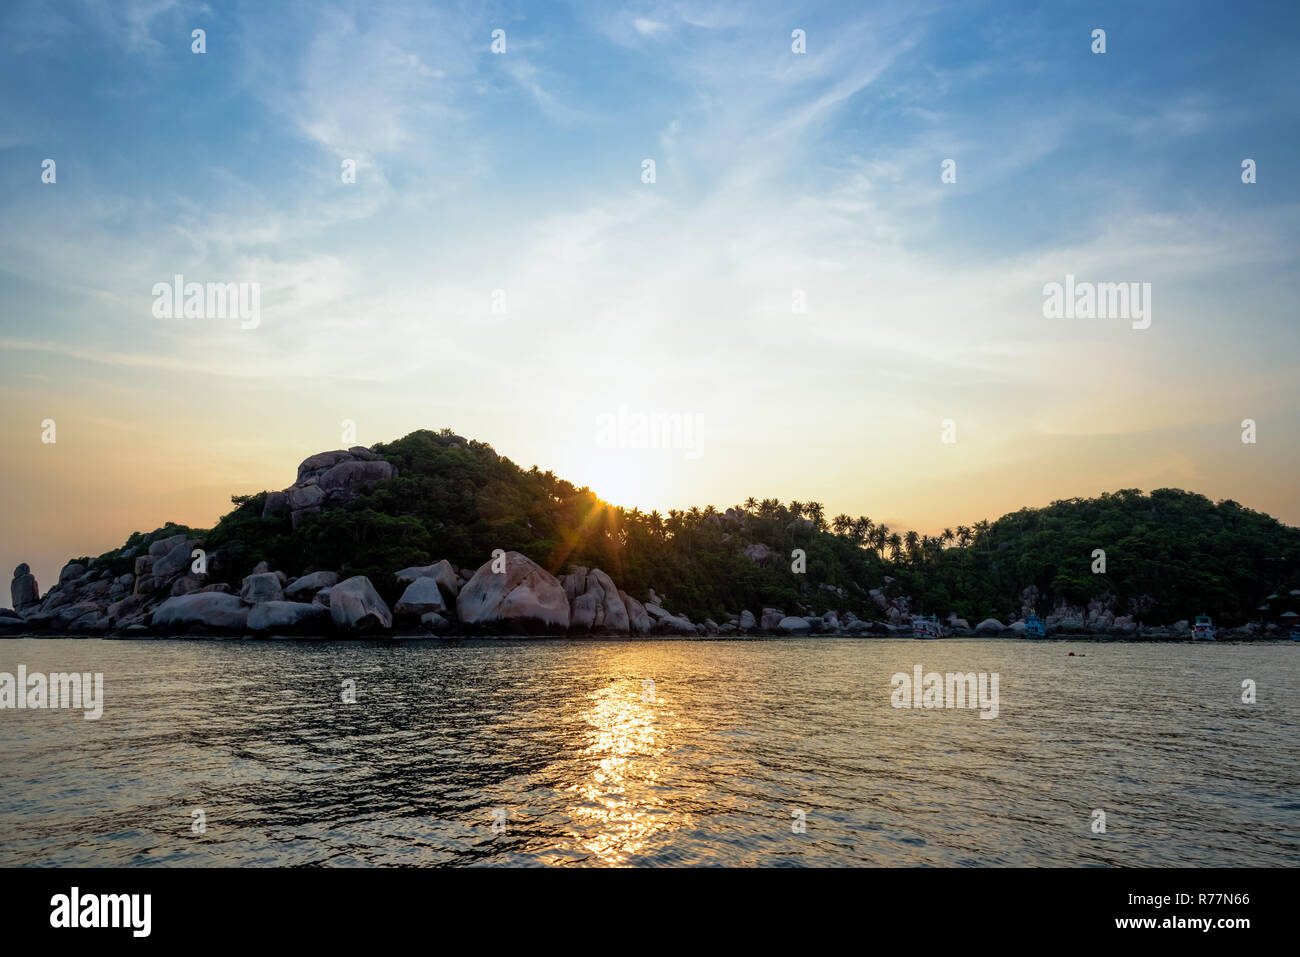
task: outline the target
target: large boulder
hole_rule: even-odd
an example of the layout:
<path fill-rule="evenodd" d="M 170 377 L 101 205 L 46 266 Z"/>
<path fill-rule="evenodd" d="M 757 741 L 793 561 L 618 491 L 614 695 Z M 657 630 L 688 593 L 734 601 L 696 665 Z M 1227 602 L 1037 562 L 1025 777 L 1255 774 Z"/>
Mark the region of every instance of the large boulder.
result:
<path fill-rule="evenodd" d="M 255 633 L 278 632 L 303 633 L 319 633 L 324 630 L 330 620 L 330 612 L 322 606 L 304 602 L 272 600 L 254 605 L 248 612 L 247 628 Z"/>
<path fill-rule="evenodd" d="M 332 571 L 317 571 L 300 577 L 283 589 L 284 598 L 291 601 L 310 602 L 321 589 L 331 587 L 338 582 L 339 577 L 337 573 Z"/>
<path fill-rule="evenodd" d="M 283 600 L 283 592 L 278 575 L 273 572 L 264 572 L 251 575 L 244 579 L 240 593 L 240 597 L 246 604 L 255 605 L 263 602 Z"/>
<path fill-rule="evenodd" d="M 757 626 L 757 621 L 753 613 L 747 610 L 743 610 L 739 618 L 738 626 L 740 630 L 746 632 L 753 631 Z"/>
<path fill-rule="evenodd" d="M 700 632 L 699 628 L 686 617 L 668 614 L 656 620 L 653 630 L 653 634 L 662 635 L 698 636 Z"/>
<path fill-rule="evenodd" d="M 166 579 L 178 575 L 191 564 L 193 550 L 195 543 L 188 541 L 181 535 L 181 540 L 160 557 L 156 557 L 151 572 L 155 578 Z"/>
<path fill-rule="evenodd" d="M 39 586 L 27 563 L 21 563 L 15 568 L 13 578 L 11 582 L 11 603 L 15 612 L 20 612 L 38 605 L 40 601 Z"/>
<path fill-rule="evenodd" d="M 320 506 L 326 499 L 325 491 L 317 485 L 308 485 L 310 486 L 292 487 L 288 492 L 288 504 L 290 509 L 294 511 Z"/>
<path fill-rule="evenodd" d="M 160 539 L 155 541 L 149 546 L 148 555 L 156 559 L 161 558 L 180 544 L 186 541 L 186 536 L 183 534 L 177 534 L 164 539 Z"/>
<path fill-rule="evenodd" d="M 1005 626 L 998 620 L 991 618 L 987 618 L 976 625 L 975 630 L 977 634 L 999 634 L 1005 630 Z"/>
<path fill-rule="evenodd" d="M 598 569 L 589 570 L 580 566 L 573 573 L 565 577 L 563 585 L 566 595 L 570 602 L 570 622 L 569 631 L 571 635 L 626 635 L 630 633 L 630 617 L 620 592 L 606 573 Z"/>
<path fill-rule="evenodd" d="M 350 460 L 353 456 L 346 450 L 335 450 L 315 454 L 304 460 L 299 466 L 295 485 L 301 485 L 310 480 L 315 479 L 337 463 Z"/>
<path fill-rule="evenodd" d="M 780 620 L 777 626 L 777 630 L 786 634 L 797 634 L 804 635 L 808 634 L 813 630 L 813 626 L 806 618 L 790 616 L 788 616 Z"/>
<path fill-rule="evenodd" d="M 653 620 L 646 610 L 644 605 L 624 592 L 620 592 L 620 596 L 628 613 L 630 634 L 641 635 L 646 635 L 650 633 L 654 624 Z"/>
<path fill-rule="evenodd" d="M 150 597 L 146 595 L 129 595 L 109 605 L 107 609 L 107 617 L 110 623 L 120 627 L 124 627 L 142 623 L 147 613 Z"/>
<path fill-rule="evenodd" d="M 390 462 L 379 460 L 365 461 L 356 459 L 337 463 L 318 478 L 317 484 L 326 493 L 350 490 L 354 485 L 374 482 L 393 477 L 398 473 L 396 469 Z"/>
<path fill-rule="evenodd" d="M 353 631 L 366 631 L 380 629 L 390 629 L 392 625 L 392 613 L 367 577 L 355 576 L 332 586 L 329 593 L 329 609 L 334 624 L 340 628 Z"/>
<path fill-rule="evenodd" d="M 167 599 L 153 613 L 152 626 L 155 631 L 182 630 L 197 626 L 223 631 L 241 631 L 246 628 L 249 610 L 238 595 L 216 592 L 199 592 Z"/>
<path fill-rule="evenodd" d="M 421 577 L 410 583 L 393 609 L 399 617 L 419 617 L 433 612 L 446 618 L 448 611 L 442 591 L 437 580 L 431 577 Z"/>
<path fill-rule="evenodd" d="M 202 590 L 207 584 L 206 575 L 200 575 L 189 573 L 175 580 L 170 591 L 170 595 L 175 596 L 183 595 Z"/>
<path fill-rule="evenodd" d="M 565 635 L 570 623 L 570 607 L 563 588 L 557 579 L 540 566 L 518 552 L 511 551 L 504 554 L 504 571 L 493 571 L 493 560 L 484 563 L 461 589 L 456 601 L 459 618 L 463 624 L 495 633 Z"/>
<path fill-rule="evenodd" d="M 356 487 L 396 476 L 398 471 L 392 464 L 380 459 L 371 451 L 362 447 L 354 447 L 347 450 L 335 450 L 310 456 L 300 464 L 295 483 L 282 492 L 269 495 L 263 511 L 279 513 L 288 508 L 292 526 L 295 530 L 304 516 L 320 512 L 323 507 L 343 504 L 355 496 Z"/>
<path fill-rule="evenodd" d="M 786 616 L 779 610 L 771 608 L 763 608 L 760 622 L 760 626 L 763 631 L 774 631 L 778 629 L 781 622 Z"/>
<path fill-rule="evenodd" d="M 448 601 L 454 601 L 462 584 L 457 572 L 446 559 L 427 566 L 414 566 L 403 569 L 395 574 L 398 584 L 408 585 L 421 578 L 432 578 L 437 582 Z"/>

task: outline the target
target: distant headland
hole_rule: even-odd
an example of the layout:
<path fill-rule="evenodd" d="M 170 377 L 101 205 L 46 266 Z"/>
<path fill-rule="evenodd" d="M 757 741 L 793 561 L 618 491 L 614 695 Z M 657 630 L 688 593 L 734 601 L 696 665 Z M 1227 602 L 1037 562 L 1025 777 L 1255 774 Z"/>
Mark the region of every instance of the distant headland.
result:
<path fill-rule="evenodd" d="M 234 506 L 210 531 L 170 524 L 131 536 L 119 550 L 70 560 L 44 595 L 26 563 L 16 567 L 11 585 L 12 611 L 0 610 L 0 635 L 95 635 L 121 637 L 196 635 L 351 637 L 486 635 L 569 636 L 911 635 L 914 617 L 935 615 L 938 636 L 1024 636 L 1026 620 L 1039 615 L 1047 634 L 1162 640 L 1192 638 L 1191 618 L 1214 615 L 1222 639 L 1287 637 L 1300 609 L 1300 530 L 1237 504 L 1175 489 L 1117 491 L 1091 499 L 1072 499 L 925 536 L 842 514 L 828 519 L 821 504 L 749 499 L 722 512 L 712 506 L 662 514 L 615 507 L 547 471 L 522 469 L 493 449 L 445 430 L 417 431 L 391 443 L 319 453 L 302 462 L 289 488 L 232 498 Z"/>

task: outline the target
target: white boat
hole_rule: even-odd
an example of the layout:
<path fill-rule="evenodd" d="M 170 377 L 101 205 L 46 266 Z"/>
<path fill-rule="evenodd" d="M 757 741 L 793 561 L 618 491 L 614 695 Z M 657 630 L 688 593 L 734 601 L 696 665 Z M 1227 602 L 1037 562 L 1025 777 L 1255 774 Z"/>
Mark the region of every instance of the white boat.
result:
<path fill-rule="evenodd" d="M 1193 640 L 1216 641 L 1216 633 L 1210 617 L 1206 615 L 1198 615 L 1193 630 Z"/>

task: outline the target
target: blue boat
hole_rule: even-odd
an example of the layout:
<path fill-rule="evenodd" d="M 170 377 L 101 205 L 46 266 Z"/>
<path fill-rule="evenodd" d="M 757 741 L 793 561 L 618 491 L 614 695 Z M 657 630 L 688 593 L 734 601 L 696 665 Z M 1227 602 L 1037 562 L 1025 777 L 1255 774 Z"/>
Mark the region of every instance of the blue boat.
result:
<path fill-rule="evenodd" d="M 1216 641 L 1216 632 L 1213 626 L 1211 618 L 1206 615 L 1198 615 L 1196 618 L 1192 636 L 1193 640 Z"/>
<path fill-rule="evenodd" d="M 935 639 L 943 637 L 941 627 L 935 615 L 919 616 L 913 618 L 914 638 L 919 639 Z"/>
<path fill-rule="evenodd" d="M 1027 639 L 1046 639 L 1046 628 L 1045 624 L 1036 613 L 1031 613 L 1026 620 L 1024 636 Z"/>

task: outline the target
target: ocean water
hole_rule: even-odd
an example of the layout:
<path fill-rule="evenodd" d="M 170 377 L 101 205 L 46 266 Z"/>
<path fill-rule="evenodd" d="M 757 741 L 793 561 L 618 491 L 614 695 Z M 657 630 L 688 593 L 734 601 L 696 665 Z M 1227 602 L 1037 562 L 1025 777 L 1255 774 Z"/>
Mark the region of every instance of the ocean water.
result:
<path fill-rule="evenodd" d="M 1300 645 L 1289 643 L 1218 645 L 810 638 L 714 641 L 496 641 L 369 644 L 333 642 L 0 640 L 0 672 L 102 672 L 105 706 L 99 721 L 70 710 L 0 710 L 0 865 L 60 865 L 1047 866 L 1296 865 L 1300 857 Z M 924 671 L 998 674 L 998 715 L 985 720 L 978 709 L 894 708 L 891 675 Z M 1256 683 L 1256 703 L 1241 702 L 1246 680 Z M 344 682 L 355 682 L 355 703 L 343 703 Z M 1097 810 L 1105 813 L 1105 833 L 1094 833 Z"/>

